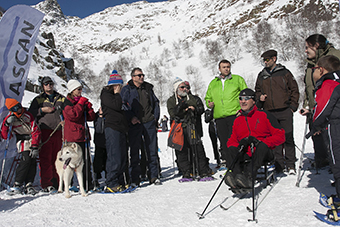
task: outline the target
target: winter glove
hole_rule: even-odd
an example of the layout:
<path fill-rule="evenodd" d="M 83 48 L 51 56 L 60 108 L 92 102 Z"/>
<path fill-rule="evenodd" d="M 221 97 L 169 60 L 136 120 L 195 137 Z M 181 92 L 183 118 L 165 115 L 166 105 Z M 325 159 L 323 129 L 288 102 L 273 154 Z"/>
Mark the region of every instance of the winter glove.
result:
<path fill-rule="evenodd" d="M 84 97 L 81 97 L 78 102 L 80 104 L 84 106 L 88 101 L 88 99 Z"/>
<path fill-rule="evenodd" d="M 39 154 L 39 152 L 38 147 L 30 147 L 30 152 L 29 156 L 32 158 L 37 158 Z"/>
<path fill-rule="evenodd" d="M 176 115 L 180 113 L 182 110 L 187 108 L 188 107 L 187 103 L 183 100 L 179 100 L 179 103 L 176 105 L 175 112 Z"/>
<path fill-rule="evenodd" d="M 7 119 L 5 122 L 5 126 L 7 126 L 7 127 L 13 123 L 15 121 L 16 117 L 14 114 L 11 114 Z"/>
<path fill-rule="evenodd" d="M 252 136 L 249 136 L 248 138 L 248 142 L 249 144 L 253 144 L 255 148 L 256 146 L 257 148 L 257 146 L 260 142 L 258 139 Z"/>
<path fill-rule="evenodd" d="M 92 109 L 92 103 L 88 102 L 86 103 L 87 107 L 87 111 L 88 110 Z"/>
<path fill-rule="evenodd" d="M 239 144 L 238 148 L 241 149 L 242 147 L 243 150 L 247 150 L 245 149 L 247 148 L 249 144 L 248 137 L 244 138 L 239 142 Z"/>

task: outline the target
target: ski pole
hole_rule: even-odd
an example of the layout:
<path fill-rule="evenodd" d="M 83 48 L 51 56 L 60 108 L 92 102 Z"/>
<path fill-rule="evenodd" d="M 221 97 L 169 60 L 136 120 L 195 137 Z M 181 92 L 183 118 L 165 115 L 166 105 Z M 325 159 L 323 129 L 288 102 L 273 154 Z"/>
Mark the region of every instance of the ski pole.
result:
<path fill-rule="evenodd" d="M 301 173 L 303 157 L 306 143 L 306 136 L 305 136 L 307 132 L 308 128 L 308 120 L 306 117 L 305 129 L 303 141 L 301 154 L 300 157 L 298 172 L 297 177 L 296 186 L 299 187 L 300 183 L 301 179 L 302 181 Z"/>
<path fill-rule="evenodd" d="M 255 144 L 251 143 L 251 152 L 252 156 L 251 171 L 252 187 L 252 207 L 253 219 L 248 219 L 248 221 L 255 221 L 257 224 L 257 220 L 255 218 L 255 185 L 254 180 L 255 182 L 254 166 L 254 162 L 253 158 L 254 152 L 254 145 Z"/>
<path fill-rule="evenodd" d="M 199 217 L 199 219 L 203 219 L 204 218 L 204 214 L 207 209 L 215 196 L 217 192 L 222 184 L 224 180 L 227 175 L 227 174 L 225 174 L 223 178 L 221 180 L 218 186 L 214 192 L 208 203 L 204 209 L 202 213 L 203 214 L 197 213 Z M 230 168 L 227 169 L 226 173 L 229 171 L 230 170 L 232 170 L 241 153 L 243 153 L 240 151 L 242 151 L 244 146 L 242 145 L 233 161 L 230 167 Z"/>
<path fill-rule="evenodd" d="M 9 129 L 7 136 L 5 147 L 4 157 L 3 159 L 1 172 L 0 179 L 0 186 L 2 182 L 3 173 L 4 173 L 5 162 L 6 158 L 9 145 L 11 130 L 12 132 L 12 124 L 10 124 Z"/>

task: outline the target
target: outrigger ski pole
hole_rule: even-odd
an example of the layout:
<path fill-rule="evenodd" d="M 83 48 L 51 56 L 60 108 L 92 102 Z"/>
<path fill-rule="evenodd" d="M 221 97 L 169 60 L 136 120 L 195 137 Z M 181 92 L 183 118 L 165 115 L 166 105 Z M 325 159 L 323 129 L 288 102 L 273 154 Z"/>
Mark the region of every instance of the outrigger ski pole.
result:
<path fill-rule="evenodd" d="M 225 174 L 223 178 L 221 180 L 218 186 L 214 192 L 208 203 L 201 214 L 197 212 L 196 212 L 199 217 L 199 219 L 203 219 L 205 217 L 204 214 L 207 209 L 215 196 L 217 192 L 221 186 L 224 180 L 227 175 L 228 174 Z M 242 145 L 236 156 L 233 161 L 230 167 L 225 173 L 227 173 L 230 170 L 232 170 L 241 153 L 242 153 L 243 147 L 243 145 Z"/>
<path fill-rule="evenodd" d="M 9 145 L 10 137 L 12 129 L 12 124 L 10 124 L 8 134 L 7 133 L 7 138 L 5 148 L 4 157 L 3 159 L 1 172 L 0 179 L 0 186 L 2 183 L 2 179 L 4 171 L 5 163 L 6 158 Z"/>

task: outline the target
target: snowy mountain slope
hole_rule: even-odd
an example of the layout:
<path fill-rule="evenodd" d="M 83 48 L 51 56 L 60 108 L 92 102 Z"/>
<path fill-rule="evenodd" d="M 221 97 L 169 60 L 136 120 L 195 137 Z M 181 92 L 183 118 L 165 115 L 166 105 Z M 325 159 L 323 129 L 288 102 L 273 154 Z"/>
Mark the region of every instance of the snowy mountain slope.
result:
<path fill-rule="evenodd" d="M 202 212 L 220 182 L 219 176 L 223 171 L 216 174 L 217 180 L 209 182 L 178 183 L 178 178 L 173 178 L 172 150 L 166 147 L 167 133 L 159 133 L 160 158 L 163 176 L 163 185 L 159 186 L 145 184 L 134 192 L 130 194 L 109 195 L 93 194 L 83 198 L 78 194 L 74 194 L 72 198 L 66 199 L 62 194 L 48 195 L 40 193 L 35 196 L 18 196 L 10 197 L 6 195 L 4 191 L 0 192 L 0 226 L 128 226 L 219 226 L 223 225 L 232 226 L 276 226 L 280 227 L 291 226 L 303 227 L 307 226 L 312 227 L 329 226 L 322 223 L 314 217 L 313 210 L 323 213 L 327 210 L 318 203 L 319 192 L 323 192 L 329 195 L 335 192 L 334 188 L 330 186 L 331 175 L 326 170 L 322 170 L 319 175 L 315 175 L 315 170 L 308 170 L 310 163 L 305 159 L 303 163 L 303 177 L 299 188 L 295 186 L 297 176 L 290 176 L 282 177 L 265 199 L 261 202 L 270 187 L 259 192 L 259 206 L 256 216 L 258 223 L 248 222 L 248 219 L 252 219 L 252 213 L 247 211 L 246 206 L 251 207 L 251 198 L 244 198 L 227 211 L 222 210 L 219 205 L 229 206 L 234 200 L 227 186 L 223 183 L 205 214 L 205 218 L 199 220 L 196 212 Z M 295 142 L 301 150 L 305 119 L 298 114 L 295 114 Z M 213 153 L 207 133 L 203 139 L 207 155 L 210 159 L 210 166 L 214 167 Z M 312 142 L 307 140 L 306 153 L 309 157 L 313 157 Z M 207 124 L 204 124 L 204 130 L 207 131 Z M 300 157 L 298 149 L 295 154 Z"/>

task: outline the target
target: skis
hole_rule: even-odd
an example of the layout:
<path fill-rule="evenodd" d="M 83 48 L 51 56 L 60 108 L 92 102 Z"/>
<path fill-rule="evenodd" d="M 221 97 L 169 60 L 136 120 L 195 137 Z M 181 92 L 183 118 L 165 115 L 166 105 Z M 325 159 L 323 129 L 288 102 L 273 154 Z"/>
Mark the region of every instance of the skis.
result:
<path fill-rule="evenodd" d="M 227 210 L 228 210 L 232 207 L 239 201 L 245 197 L 245 196 L 249 194 L 250 193 L 247 192 L 239 194 L 235 201 L 230 204 L 230 205 L 226 207 L 221 204 L 220 203 L 220 208 L 226 211 Z"/>

